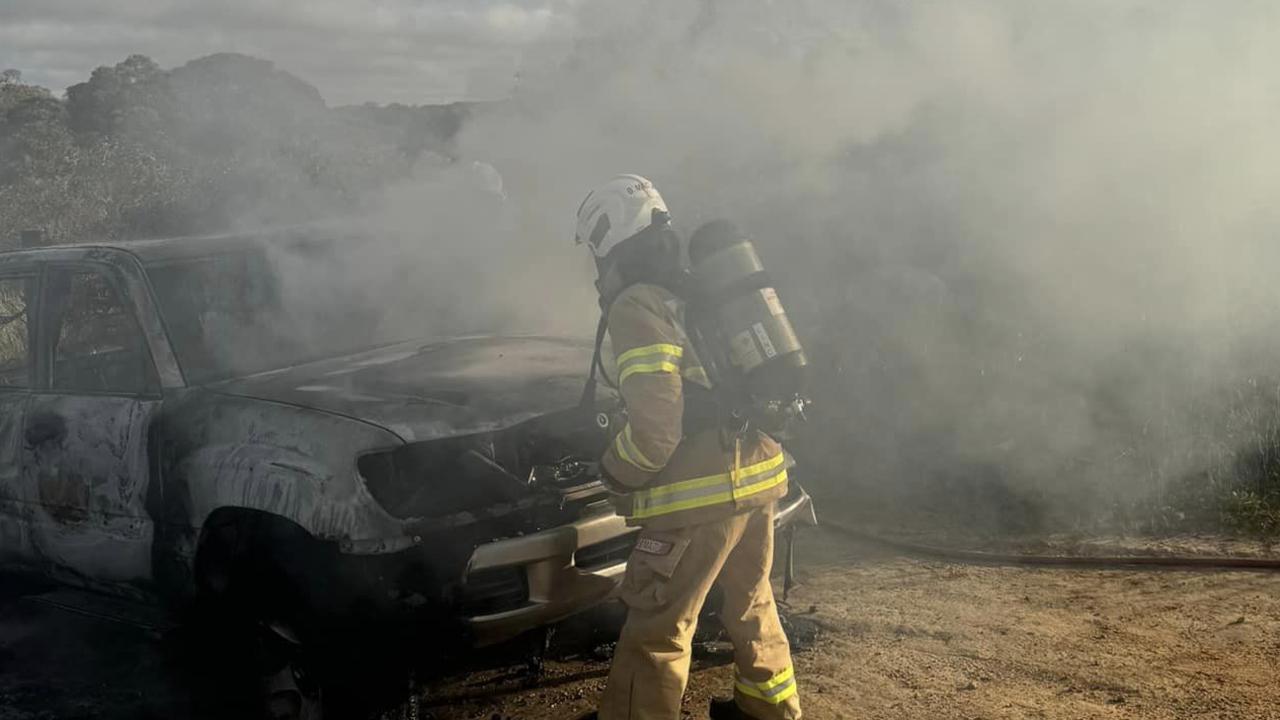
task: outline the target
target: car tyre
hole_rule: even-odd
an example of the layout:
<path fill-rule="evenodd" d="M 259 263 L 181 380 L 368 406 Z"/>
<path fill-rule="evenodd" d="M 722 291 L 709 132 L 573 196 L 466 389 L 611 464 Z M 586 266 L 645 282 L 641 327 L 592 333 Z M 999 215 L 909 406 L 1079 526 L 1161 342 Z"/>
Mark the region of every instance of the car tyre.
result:
<path fill-rule="evenodd" d="M 256 675 L 256 694 L 261 716 L 270 720 L 323 720 L 323 690 L 316 672 L 317 663 L 309 643 L 305 641 L 310 624 L 301 579 L 294 574 L 308 564 L 297 560 L 306 557 L 307 538 L 303 532 L 267 516 L 240 514 L 219 518 L 206 527 L 195 566 L 201 620 L 211 628 L 224 630 L 208 641 L 222 646 L 212 654 L 232 660 L 249 655 Z M 292 564 L 279 561 L 283 557 L 293 558 Z"/>

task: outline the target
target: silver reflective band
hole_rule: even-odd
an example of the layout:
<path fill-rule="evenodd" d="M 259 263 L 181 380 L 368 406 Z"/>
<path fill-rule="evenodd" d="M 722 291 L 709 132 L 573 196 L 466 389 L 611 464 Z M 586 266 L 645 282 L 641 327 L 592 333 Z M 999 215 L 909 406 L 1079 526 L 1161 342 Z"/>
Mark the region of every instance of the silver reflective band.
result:
<path fill-rule="evenodd" d="M 743 468 L 736 474 L 736 483 L 734 473 L 722 473 L 637 491 L 631 494 L 631 511 L 628 516 L 638 519 L 666 514 L 738 500 L 770 489 L 786 482 L 785 454 L 779 453 L 765 461 Z"/>
<path fill-rule="evenodd" d="M 747 680 L 739 675 L 736 680 L 735 689 L 744 695 L 772 704 L 779 704 L 796 694 L 797 690 L 793 667 L 789 667 L 763 683 L 757 683 Z"/>

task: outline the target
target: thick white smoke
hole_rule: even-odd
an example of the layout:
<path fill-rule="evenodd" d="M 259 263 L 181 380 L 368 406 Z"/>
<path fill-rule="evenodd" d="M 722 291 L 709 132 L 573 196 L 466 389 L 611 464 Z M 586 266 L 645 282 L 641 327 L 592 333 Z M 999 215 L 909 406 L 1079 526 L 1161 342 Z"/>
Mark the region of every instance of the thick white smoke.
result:
<path fill-rule="evenodd" d="M 515 98 L 463 127 L 460 154 L 494 163 L 507 180 L 509 233 L 499 241 L 468 234 L 500 281 L 484 288 L 520 323 L 588 331 L 592 321 L 591 273 L 570 241 L 573 210 L 589 187 L 616 172 L 640 172 L 657 181 L 685 233 L 710 217 L 727 216 L 753 232 L 821 361 L 838 366 L 840 412 L 829 414 L 858 450 L 841 463 L 868 478 L 960 460 L 991 464 L 1053 493 L 1059 485 L 1133 484 L 1194 469 L 1209 450 L 1186 441 L 1201 428 L 1191 408 L 1235 378 L 1264 371 L 1280 308 L 1276 284 L 1280 144 L 1273 138 L 1280 107 L 1275 68 L 1280 62 L 1280 6 L 1265 2 L 1215 4 L 1175 0 L 888 2 L 855 0 L 599 1 L 578 5 L 574 42 L 530 51 Z"/>

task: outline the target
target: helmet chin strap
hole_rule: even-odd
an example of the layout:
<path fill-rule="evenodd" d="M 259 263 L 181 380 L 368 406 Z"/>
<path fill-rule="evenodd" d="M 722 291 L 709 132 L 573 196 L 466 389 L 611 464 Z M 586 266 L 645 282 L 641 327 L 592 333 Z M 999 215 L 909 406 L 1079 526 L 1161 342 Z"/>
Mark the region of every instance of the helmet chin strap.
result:
<path fill-rule="evenodd" d="M 595 283 L 599 296 L 599 300 L 602 310 L 607 313 L 609 307 L 616 298 L 628 284 L 624 280 L 615 262 L 607 265 L 601 264 L 598 277 Z"/>

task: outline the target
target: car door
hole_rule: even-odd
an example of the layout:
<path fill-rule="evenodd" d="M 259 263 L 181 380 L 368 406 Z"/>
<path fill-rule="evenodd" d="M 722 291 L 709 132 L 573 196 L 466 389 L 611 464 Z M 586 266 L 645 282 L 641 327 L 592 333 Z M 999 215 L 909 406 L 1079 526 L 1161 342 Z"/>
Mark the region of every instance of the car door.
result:
<path fill-rule="evenodd" d="M 27 532 L 27 514 L 21 485 L 20 456 L 26 410 L 34 377 L 34 324 L 31 319 L 36 289 L 36 273 L 32 270 L 17 269 L 0 272 L 0 562 L 8 564 L 30 561 L 31 555 Z"/>
<path fill-rule="evenodd" d="M 159 386 L 147 341 L 115 269 L 111 265 L 90 263 L 83 265 L 51 265 L 44 272 L 37 357 L 41 378 L 27 405 L 22 442 L 23 481 L 35 507 L 30 530 L 33 549 L 45 563 L 93 583 L 136 583 L 150 579 L 153 524 L 145 508 L 149 475 L 147 432 L 160 404 Z"/>

